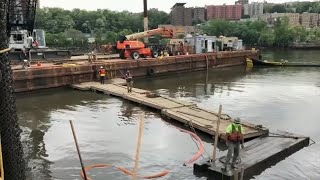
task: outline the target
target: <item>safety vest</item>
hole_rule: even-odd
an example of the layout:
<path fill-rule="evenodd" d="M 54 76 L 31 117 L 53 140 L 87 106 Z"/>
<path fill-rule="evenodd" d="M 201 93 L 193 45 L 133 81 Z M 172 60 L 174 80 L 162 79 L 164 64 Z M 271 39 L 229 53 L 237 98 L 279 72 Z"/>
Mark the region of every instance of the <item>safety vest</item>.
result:
<path fill-rule="evenodd" d="M 105 69 L 101 69 L 100 72 L 100 76 L 105 76 L 106 74 L 106 70 Z"/>
<path fill-rule="evenodd" d="M 242 140 L 243 138 L 243 136 L 241 130 L 241 124 L 238 128 L 238 131 L 232 123 L 231 127 L 232 125 L 232 130 L 229 136 L 228 135 L 228 140 L 232 142 L 238 142 Z"/>

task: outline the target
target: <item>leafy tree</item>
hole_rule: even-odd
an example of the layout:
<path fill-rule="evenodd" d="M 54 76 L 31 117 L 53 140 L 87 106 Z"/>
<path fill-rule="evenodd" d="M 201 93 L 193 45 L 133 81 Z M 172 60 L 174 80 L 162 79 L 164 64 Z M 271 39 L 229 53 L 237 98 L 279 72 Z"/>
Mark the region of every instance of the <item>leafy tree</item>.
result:
<path fill-rule="evenodd" d="M 274 43 L 275 39 L 275 36 L 272 29 L 266 29 L 262 31 L 259 38 L 259 42 L 258 43 L 263 46 L 270 47 L 272 47 Z"/>
<path fill-rule="evenodd" d="M 289 19 L 287 17 L 280 19 L 280 18 L 276 21 L 274 29 L 275 37 L 275 44 L 279 47 L 288 47 L 289 45 L 293 40 L 294 39 L 293 32 L 289 27 L 289 22 L 288 24 Z"/>
<path fill-rule="evenodd" d="M 270 12 L 273 13 L 277 12 L 278 13 L 285 13 L 286 11 L 286 9 L 284 5 L 282 4 L 279 4 L 275 5 L 272 7 Z"/>

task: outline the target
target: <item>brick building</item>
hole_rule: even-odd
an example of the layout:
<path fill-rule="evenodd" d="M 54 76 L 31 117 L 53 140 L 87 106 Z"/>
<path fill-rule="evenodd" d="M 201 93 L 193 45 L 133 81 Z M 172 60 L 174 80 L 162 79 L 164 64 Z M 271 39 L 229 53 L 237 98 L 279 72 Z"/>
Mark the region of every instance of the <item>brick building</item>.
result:
<path fill-rule="evenodd" d="M 207 6 L 207 18 L 208 20 L 212 19 L 216 19 L 235 20 L 240 20 L 243 14 L 243 5 L 238 4 L 236 5 L 222 5 L 214 6 L 216 5 Z"/>
<path fill-rule="evenodd" d="M 319 14 L 315 13 L 305 13 L 301 14 L 297 13 L 268 13 L 260 16 L 260 19 L 267 21 L 270 25 L 274 24 L 274 23 L 277 18 L 288 17 L 290 26 L 303 26 L 307 28 L 318 27 L 319 25 Z"/>
<path fill-rule="evenodd" d="M 187 26 L 192 26 L 193 18 L 193 8 L 185 8 L 184 11 L 184 24 L 182 25 Z"/>
<path fill-rule="evenodd" d="M 307 28 L 319 27 L 317 26 L 319 26 L 318 22 L 319 24 L 319 14 L 315 13 L 304 13 L 300 15 L 300 21 L 301 25 Z"/>
<path fill-rule="evenodd" d="M 185 7 L 183 6 L 187 3 L 177 3 L 170 9 L 172 9 L 170 14 L 171 18 L 171 24 L 174 25 L 184 25 L 184 11 Z"/>
<path fill-rule="evenodd" d="M 187 3 L 177 3 L 170 9 L 172 9 L 170 14 L 171 18 L 171 23 L 172 25 L 183 26 L 190 26 L 192 25 L 194 21 L 200 20 L 201 21 L 205 21 L 206 19 L 206 9 L 201 7 L 191 8 L 187 8 L 183 6 Z"/>
<path fill-rule="evenodd" d="M 206 9 L 202 7 L 197 7 L 193 9 L 193 20 L 196 20 L 194 21 L 198 20 L 202 21 L 206 21 Z"/>

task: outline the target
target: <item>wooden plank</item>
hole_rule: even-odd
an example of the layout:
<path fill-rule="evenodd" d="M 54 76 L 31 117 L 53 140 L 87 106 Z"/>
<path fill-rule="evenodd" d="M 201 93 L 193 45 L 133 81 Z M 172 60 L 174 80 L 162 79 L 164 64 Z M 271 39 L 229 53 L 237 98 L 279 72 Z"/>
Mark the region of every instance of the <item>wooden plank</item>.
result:
<path fill-rule="evenodd" d="M 209 180 L 212 179 L 218 180 L 223 179 L 234 179 L 238 175 L 240 170 L 243 168 L 245 172 L 244 175 L 244 179 L 249 179 L 261 172 L 270 166 L 275 164 L 295 152 L 301 149 L 309 144 L 309 138 L 307 137 L 294 138 L 274 137 L 260 137 L 245 143 L 245 148 L 240 151 L 241 163 L 237 165 L 238 169 L 232 169 L 225 171 L 220 170 L 225 165 L 219 161 L 221 160 L 216 160 L 213 165 L 208 164 L 208 162 L 202 162 L 194 164 L 194 173 L 197 174 L 197 171 L 202 172 L 206 172 L 205 176 L 207 176 Z M 218 159 L 220 159 L 227 154 L 227 151 L 223 152 Z M 280 133 L 283 135 L 297 136 L 297 135 L 286 133 Z"/>
<path fill-rule="evenodd" d="M 211 135 L 215 135 L 216 127 L 216 123 L 218 119 L 217 113 L 197 107 L 195 103 L 186 101 L 178 100 L 173 98 L 161 96 L 157 96 L 153 97 L 147 96 L 150 92 L 142 89 L 134 88 L 132 93 L 127 93 L 127 87 L 122 85 L 118 84 L 124 81 L 120 79 L 114 84 L 101 84 L 97 82 L 90 82 L 71 86 L 77 89 L 84 90 L 92 90 L 101 92 L 115 96 L 156 109 L 161 110 L 162 114 L 175 120 L 179 121 L 183 123 L 188 124 L 192 123 L 195 128 Z M 243 123 L 244 131 L 244 137 L 249 138 L 256 137 L 268 133 L 268 131 L 264 129 L 258 129 L 253 125 L 249 123 Z M 225 130 L 232 121 L 229 115 L 223 114 L 221 116 L 221 121 L 218 134 L 220 138 L 225 134 Z"/>

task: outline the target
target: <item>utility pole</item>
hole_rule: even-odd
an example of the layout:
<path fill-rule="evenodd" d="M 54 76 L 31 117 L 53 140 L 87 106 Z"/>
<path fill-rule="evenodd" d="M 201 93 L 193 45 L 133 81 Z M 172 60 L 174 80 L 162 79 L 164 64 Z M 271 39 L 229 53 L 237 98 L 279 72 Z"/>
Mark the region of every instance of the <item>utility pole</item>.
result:
<path fill-rule="evenodd" d="M 148 9 L 147 4 L 147 0 L 143 0 L 144 10 L 144 14 L 143 12 L 144 16 L 144 31 L 148 31 L 148 11 L 147 13 Z M 148 43 L 148 39 L 146 36 L 144 39 L 145 44 L 146 43 Z"/>

